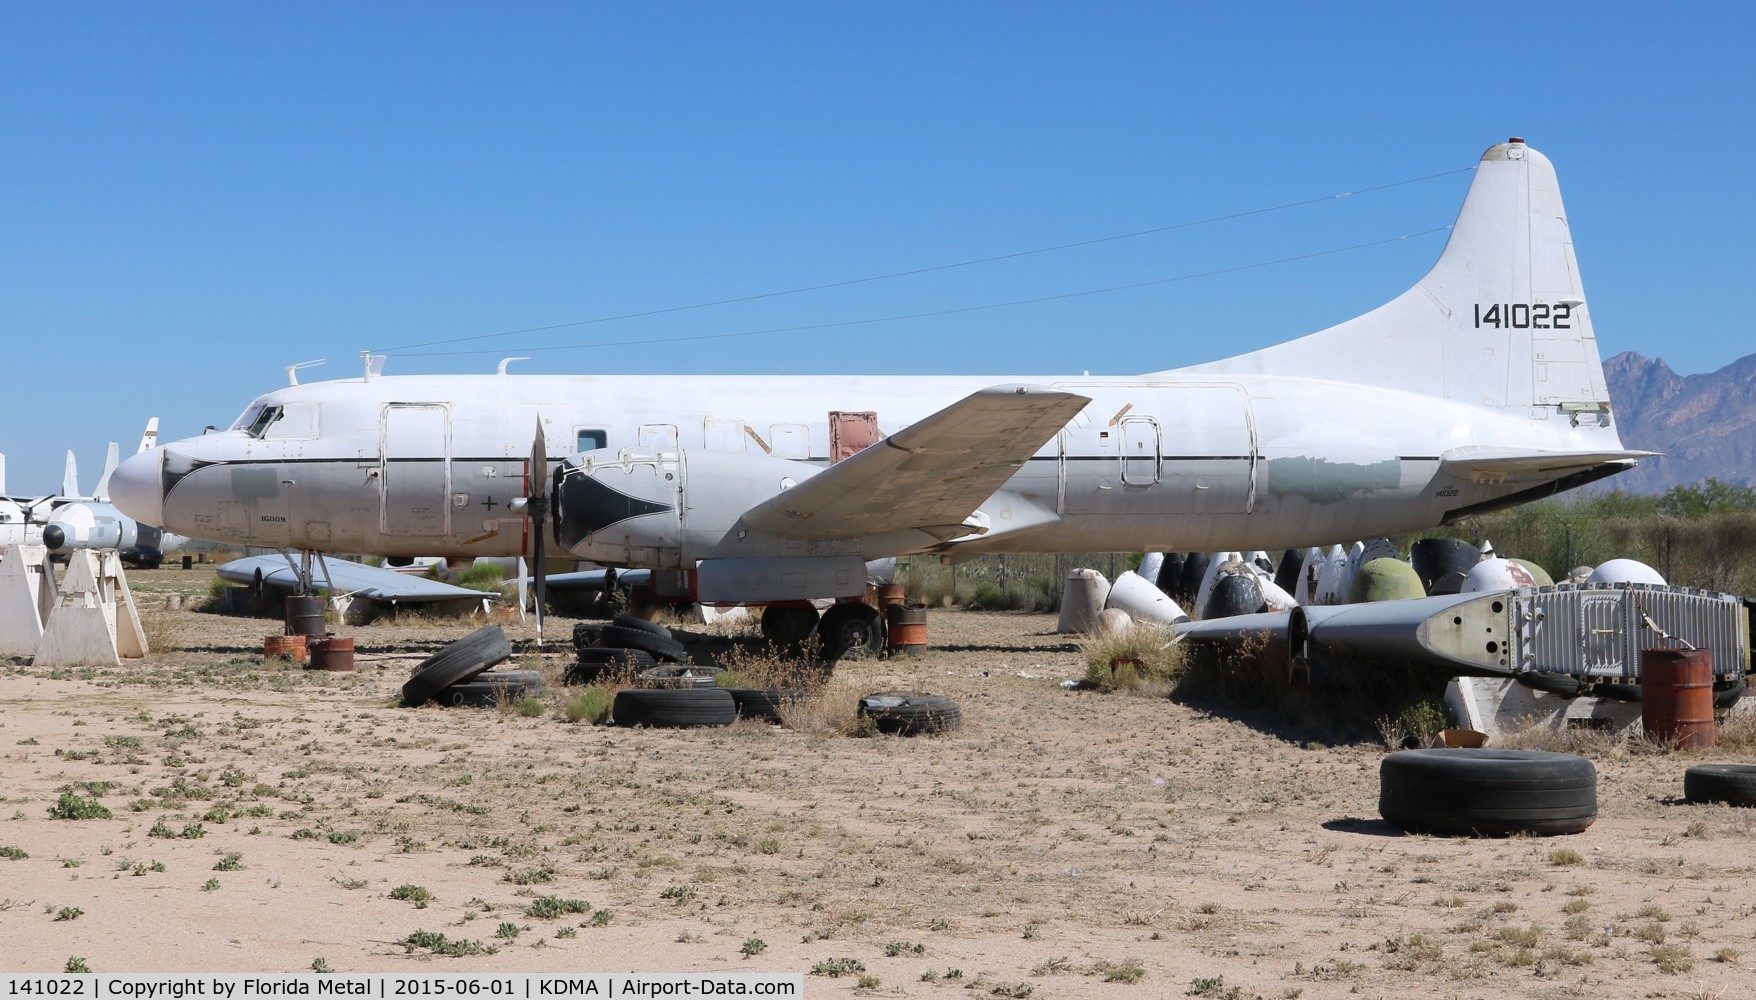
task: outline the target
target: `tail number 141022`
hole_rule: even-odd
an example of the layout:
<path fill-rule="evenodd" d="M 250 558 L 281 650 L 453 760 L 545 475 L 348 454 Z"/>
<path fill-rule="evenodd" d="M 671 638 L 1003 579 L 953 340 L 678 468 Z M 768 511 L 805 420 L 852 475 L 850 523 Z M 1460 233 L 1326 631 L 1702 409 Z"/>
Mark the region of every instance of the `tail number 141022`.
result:
<path fill-rule="evenodd" d="M 1511 328 L 1516 329 L 1570 329 L 1572 304 L 1562 303 L 1552 305 L 1544 303 L 1497 303 L 1484 307 L 1478 303 L 1474 309 L 1475 327 Z"/>

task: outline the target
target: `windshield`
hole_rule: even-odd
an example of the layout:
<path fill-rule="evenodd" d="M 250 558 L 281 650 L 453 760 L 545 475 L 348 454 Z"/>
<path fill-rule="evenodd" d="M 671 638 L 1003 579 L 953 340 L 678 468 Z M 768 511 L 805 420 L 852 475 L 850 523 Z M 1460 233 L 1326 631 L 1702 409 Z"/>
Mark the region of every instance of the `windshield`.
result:
<path fill-rule="evenodd" d="M 268 427 L 281 417 L 283 410 L 279 405 L 271 406 L 261 402 L 257 402 L 247 409 L 231 426 L 230 430 L 241 430 L 252 437 L 261 438 Z"/>

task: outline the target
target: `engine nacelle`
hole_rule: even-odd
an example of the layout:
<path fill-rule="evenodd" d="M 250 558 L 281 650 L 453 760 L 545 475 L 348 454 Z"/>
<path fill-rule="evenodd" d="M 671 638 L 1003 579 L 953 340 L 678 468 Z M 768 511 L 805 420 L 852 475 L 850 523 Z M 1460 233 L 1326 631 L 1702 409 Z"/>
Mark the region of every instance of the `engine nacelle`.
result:
<path fill-rule="evenodd" d="M 582 453 L 562 462 L 552 494 L 555 539 L 575 557 L 609 564 L 668 569 L 693 568 L 700 559 L 857 555 L 858 542 L 808 543 L 749 530 L 739 525 L 741 514 L 820 471 L 814 465 L 766 456 L 697 450 L 673 452 L 606 449 Z"/>
<path fill-rule="evenodd" d="M 55 555 L 65 555 L 77 549 L 123 549 L 135 547 L 138 540 L 135 522 L 123 516 L 110 504 L 99 502 L 84 502 L 63 505 L 57 509 L 43 529 L 43 543 Z"/>

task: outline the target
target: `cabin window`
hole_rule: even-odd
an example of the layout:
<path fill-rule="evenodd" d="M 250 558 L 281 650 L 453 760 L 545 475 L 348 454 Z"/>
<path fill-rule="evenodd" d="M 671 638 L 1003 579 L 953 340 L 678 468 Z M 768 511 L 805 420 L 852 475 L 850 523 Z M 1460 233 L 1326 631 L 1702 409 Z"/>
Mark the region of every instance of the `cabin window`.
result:
<path fill-rule="evenodd" d="M 576 452 L 584 452 L 607 448 L 607 431 L 602 429 L 581 429 L 576 432 Z"/>

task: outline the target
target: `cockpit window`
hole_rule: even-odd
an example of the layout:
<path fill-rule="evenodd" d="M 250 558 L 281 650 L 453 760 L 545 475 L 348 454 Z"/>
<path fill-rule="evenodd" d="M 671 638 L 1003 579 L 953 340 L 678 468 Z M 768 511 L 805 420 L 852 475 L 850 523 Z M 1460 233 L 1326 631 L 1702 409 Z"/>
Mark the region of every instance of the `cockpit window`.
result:
<path fill-rule="evenodd" d="M 282 417 L 283 409 L 279 406 L 263 406 L 243 429 L 250 437 L 261 438 L 269 427 Z M 243 424 L 245 420 L 241 418 L 239 423 Z"/>
<path fill-rule="evenodd" d="M 238 418 L 230 425 L 229 430 L 245 430 L 251 426 L 265 406 L 259 402 L 253 404 Z"/>

